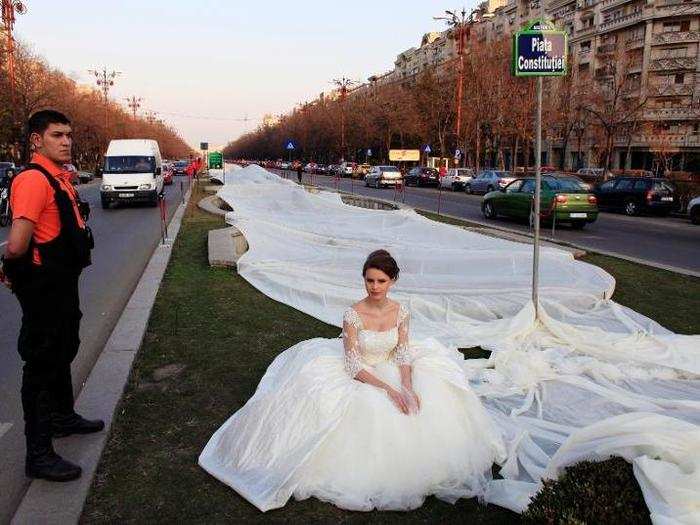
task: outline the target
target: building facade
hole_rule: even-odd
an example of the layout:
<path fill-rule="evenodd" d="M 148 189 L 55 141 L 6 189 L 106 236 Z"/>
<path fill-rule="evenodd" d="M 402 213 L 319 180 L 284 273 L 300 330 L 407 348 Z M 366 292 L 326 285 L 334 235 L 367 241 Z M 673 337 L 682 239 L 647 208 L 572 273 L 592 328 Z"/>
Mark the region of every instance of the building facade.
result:
<path fill-rule="evenodd" d="M 632 107 L 639 107 L 634 116 L 634 124 L 625 133 L 615 137 L 611 163 L 613 168 L 657 169 L 661 158 L 666 158 L 667 168 L 700 172 L 700 0 L 545 0 L 545 15 L 569 34 L 569 63 L 575 84 L 583 89 L 592 82 L 623 82 L 624 96 Z M 369 77 L 368 82 L 355 88 L 357 94 L 373 86 L 391 83 L 412 83 L 423 70 L 431 68 L 439 72 L 453 66 L 457 53 L 453 29 L 424 35 L 419 46 L 402 52 L 396 58 L 393 71 Z M 481 4 L 470 27 L 471 38 L 480 44 L 508 37 L 541 14 L 539 0 L 491 0 Z M 558 165 L 562 161 L 567 169 L 591 165 L 601 138 L 579 135 L 578 140 L 564 141 L 557 137 L 546 137 L 545 163 Z"/>

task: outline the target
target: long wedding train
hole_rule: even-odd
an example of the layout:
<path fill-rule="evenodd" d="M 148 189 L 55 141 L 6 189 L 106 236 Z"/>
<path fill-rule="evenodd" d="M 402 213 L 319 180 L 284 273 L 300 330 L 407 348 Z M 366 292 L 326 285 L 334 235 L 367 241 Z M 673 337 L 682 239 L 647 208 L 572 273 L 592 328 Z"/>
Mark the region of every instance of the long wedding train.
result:
<path fill-rule="evenodd" d="M 265 295 L 335 326 L 341 326 L 344 309 L 364 296 L 359 269 L 369 252 L 386 247 L 398 261 L 402 274 L 391 296 L 409 308 L 412 317 L 411 340 L 436 343 L 452 349 L 479 346 L 492 352 L 489 359 L 462 360 L 463 371 L 507 444 L 507 455 L 500 472 L 504 479 L 490 481 L 484 499 L 519 512 L 525 509 L 543 478 L 556 477 L 560 469 L 577 461 L 619 455 L 632 462 L 654 523 L 700 523 L 700 336 L 680 336 L 612 300 L 615 279 L 600 268 L 574 259 L 567 251 L 542 247 L 540 274 L 540 321 L 536 321 L 530 296 L 532 257 L 530 246 L 478 234 L 430 220 L 410 210 L 369 210 L 345 204 L 337 193 L 313 193 L 254 164 L 242 169 L 230 167 L 218 196 L 234 208 L 225 219 L 245 235 L 250 248 L 238 262 L 238 273 Z"/>

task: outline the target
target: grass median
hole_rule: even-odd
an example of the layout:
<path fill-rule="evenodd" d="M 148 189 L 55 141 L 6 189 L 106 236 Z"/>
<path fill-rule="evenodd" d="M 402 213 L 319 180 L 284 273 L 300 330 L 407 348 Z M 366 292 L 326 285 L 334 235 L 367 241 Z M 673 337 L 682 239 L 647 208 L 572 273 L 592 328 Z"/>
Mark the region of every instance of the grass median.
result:
<path fill-rule="evenodd" d="M 223 220 L 200 211 L 195 204 L 202 196 L 195 189 L 153 309 L 144 342 L 135 362 L 124 396 L 118 406 L 111 432 L 82 516 L 82 523 L 110 522 L 267 523 L 440 523 L 445 522 L 520 523 L 520 516 L 498 507 L 480 505 L 474 500 L 461 500 L 453 506 L 430 497 L 424 506 L 410 513 L 386 512 L 357 513 L 345 511 L 313 499 L 300 502 L 291 501 L 285 508 L 262 514 L 239 495 L 197 467 L 197 457 L 213 432 L 250 398 L 270 362 L 283 350 L 298 342 L 315 337 L 336 337 L 340 330 L 266 297 L 232 271 L 207 266 L 207 231 L 225 226 Z M 648 314 L 640 301 L 648 305 L 662 324 L 683 333 L 700 332 L 698 322 L 691 314 L 698 311 L 700 279 L 681 280 L 622 261 L 602 258 L 588 261 L 602 266 L 618 277 L 618 292 L 626 305 Z M 663 309 L 656 294 L 677 293 L 673 308 Z M 648 290 L 641 300 L 636 290 Z"/>

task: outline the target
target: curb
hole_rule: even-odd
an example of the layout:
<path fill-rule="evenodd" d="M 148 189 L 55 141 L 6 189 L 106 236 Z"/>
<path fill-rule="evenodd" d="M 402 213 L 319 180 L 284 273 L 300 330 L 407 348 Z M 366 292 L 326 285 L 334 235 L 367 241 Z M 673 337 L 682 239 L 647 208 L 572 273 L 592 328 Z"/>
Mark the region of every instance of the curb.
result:
<path fill-rule="evenodd" d="M 171 235 L 166 244 L 158 244 L 151 257 L 138 283 L 76 401 L 76 410 L 90 418 L 100 418 L 105 420 L 105 430 L 101 433 L 66 438 L 53 441 L 58 452 L 83 467 L 83 476 L 72 483 L 53 483 L 41 480 L 32 481 L 12 520 L 12 525 L 36 524 L 57 524 L 78 523 L 98 465 L 109 435 L 115 409 L 121 398 L 129 376 L 134 359 L 141 345 L 160 284 L 172 253 L 173 243 L 177 236 L 185 210 L 191 196 L 191 187 L 185 195 L 185 203 L 179 205 L 169 224 Z"/>

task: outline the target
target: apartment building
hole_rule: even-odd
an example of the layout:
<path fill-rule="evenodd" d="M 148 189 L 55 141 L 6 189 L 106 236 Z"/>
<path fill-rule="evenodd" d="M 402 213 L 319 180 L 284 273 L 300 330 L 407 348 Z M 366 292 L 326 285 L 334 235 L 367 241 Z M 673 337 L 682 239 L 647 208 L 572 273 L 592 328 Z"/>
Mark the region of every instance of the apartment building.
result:
<path fill-rule="evenodd" d="M 614 138 L 613 168 L 656 169 L 662 156 L 671 159 L 674 169 L 700 172 L 700 0 L 545 0 L 545 13 L 569 35 L 569 62 L 575 80 L 582 85 L 592 82 L 610 82 L 613 75 L 624 76 L 624 92 L 631 105 L 639 107 L 631 130 Z M 392 71 L 369 77 L 368 82 L 354 89 L 357 94 L 375 85 L 414 82 L 418 74 L 427 68 L 433 68 L 439 72 L 451 67 L 457 54 L 453 30 L 424 34 L 418 47 L 408 49 L 397 56 Z M 481 44 L 507 37 L 541 14 L 539 0 L 491 0 L 482 4 L 471 27 L 472 39 Z M 569 169 L 592 163 L 600 138 L 587 135 L 566 143 L 557 137 L 546 137 L 545 160 L 547 164 L 558 164 L 562 158 Z"/>

